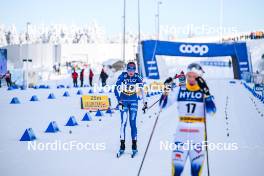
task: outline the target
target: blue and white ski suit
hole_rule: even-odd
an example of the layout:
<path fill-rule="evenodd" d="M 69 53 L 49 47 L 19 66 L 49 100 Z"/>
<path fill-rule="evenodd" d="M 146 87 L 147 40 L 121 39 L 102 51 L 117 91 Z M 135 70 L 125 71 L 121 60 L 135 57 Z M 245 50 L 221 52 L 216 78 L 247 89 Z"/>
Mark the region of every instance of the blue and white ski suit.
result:
<path fill-rule="evenodd" d="M 178 87 L 171 91 L 168 96 L 162 95 L 160 100 L 160 104 L 161 108 L 166 108 L 169 106 L 173 105 L 177 102 L 175 107 L 177 107 L 179 119 L 179 122 L 176 130 L 174 142 L 176 146 L 172 153 L 172 176 L 180 176 L 184 168 L 185 163 L 188 157 L 190 157 L 191 165 L 191 176 L 200 176 L 202 172 L 202 168 L 205 157 L 205 152 L 202 146 L 205 141 L 205 125 L 204 123 L 206 116 L 205 117 L 206 112 L 215 112 L 217 109 L 209 109 L 212 107 L 206 107 L 206 101 L 211 101 L 213 104 L 211 97 L 205 97 L 205 96 L 197 85 L 195 86 L 190 86 L 187 82 L 187 85 L 185 86 Z"/>
<path fill-rule="evenodd" d="M 123 72 L 118 78 L 114 92 L 118 102 L 122 104 L 122 108 L 120 109 L 121 117 L 120 139 L 121 140 L 125 140 L 125 135 L 127 120 L 129 119 L 131 130 L 131 134 L 132 140 L 137 140 L 137 127 L 136 122 L 138 107 L 138 96 L 137 92 L 141 89 L 141 93 L 144 102 L 145 98 L 143 88 L 143 80 L 141 76 L 137 73 L 134 74 L 134 76 L 130 77 L 127 72 Z"/>

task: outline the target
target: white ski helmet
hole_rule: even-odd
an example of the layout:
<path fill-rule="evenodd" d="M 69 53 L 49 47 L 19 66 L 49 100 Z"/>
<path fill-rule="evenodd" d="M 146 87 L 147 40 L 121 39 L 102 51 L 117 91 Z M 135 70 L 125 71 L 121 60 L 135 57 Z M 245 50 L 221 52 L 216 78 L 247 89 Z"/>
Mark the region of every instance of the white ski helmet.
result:
<path fill-rule="evenodd" d="M 189 72 L 193 72 L 199 75 L 200 76 L 204 75 L 202 74 L 205 73 L 201 66 L 199 64 L 195 63 L 190 63 L 192 64 L 188 65 L 187 70 L 187 74 Z"/>

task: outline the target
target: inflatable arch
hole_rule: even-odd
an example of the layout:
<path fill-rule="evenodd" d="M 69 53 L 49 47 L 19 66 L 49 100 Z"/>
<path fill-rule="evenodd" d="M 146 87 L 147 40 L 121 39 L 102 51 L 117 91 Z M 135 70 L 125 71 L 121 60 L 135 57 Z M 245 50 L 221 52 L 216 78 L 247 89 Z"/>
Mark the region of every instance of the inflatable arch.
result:
<path fill-rule="evenodd" d="M 143 75 L 151 79 L 160 79 L 158 64 L 156 58 L 157 55 L 175 56 L 194 57 L 210 57 L 227 56 L 231 56 L 233 65 L 234 77 L 236 79 L 242 79 L 243 72 L 244 73 L 252 72 L 252 67 L 250 58 L 247 50 L 247 46 L 245 42 L 223 43 L 193 43 L 173 42 L 154 40 L 147 40 L 141 42 L 142 50 L 142 57 L 140 58 L 140 62 L 142 70 Z"/>

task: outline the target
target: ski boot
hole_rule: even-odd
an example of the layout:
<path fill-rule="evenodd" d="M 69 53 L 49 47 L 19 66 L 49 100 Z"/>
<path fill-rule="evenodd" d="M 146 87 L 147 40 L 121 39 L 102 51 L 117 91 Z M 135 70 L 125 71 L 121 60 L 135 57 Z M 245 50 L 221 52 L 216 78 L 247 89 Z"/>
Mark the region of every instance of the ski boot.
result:
<path fill-rule="evenodd" d="M 120 143 L 120 148 L 118 152 L 117 153 L 117 158 L 118 158 L 122 155 L 124 154 L 125 148 L 125 140 L 121 140 Z"/>
<path fill-rule="evenodd" d="M 132 140 L 132 149 L 131 158 L 134 158 L 138 152 L 137 147 L 137 140 Z"/>

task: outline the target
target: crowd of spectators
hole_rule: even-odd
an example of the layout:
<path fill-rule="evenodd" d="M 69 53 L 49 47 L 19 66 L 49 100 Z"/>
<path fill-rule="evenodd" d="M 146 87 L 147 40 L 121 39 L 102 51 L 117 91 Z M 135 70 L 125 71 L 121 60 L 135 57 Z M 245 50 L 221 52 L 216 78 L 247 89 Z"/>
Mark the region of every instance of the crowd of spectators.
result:
<path fill-rule="evenodd" d="M 248 40 L 259 39 L 263 39 L 264 37 L 264 32 L 262 31 L 255 31 L 257 32 L 252 32 L 250 33 L 237 36 L 233 37 L 224 38 L 223 41 L 235 41 Z"/>

